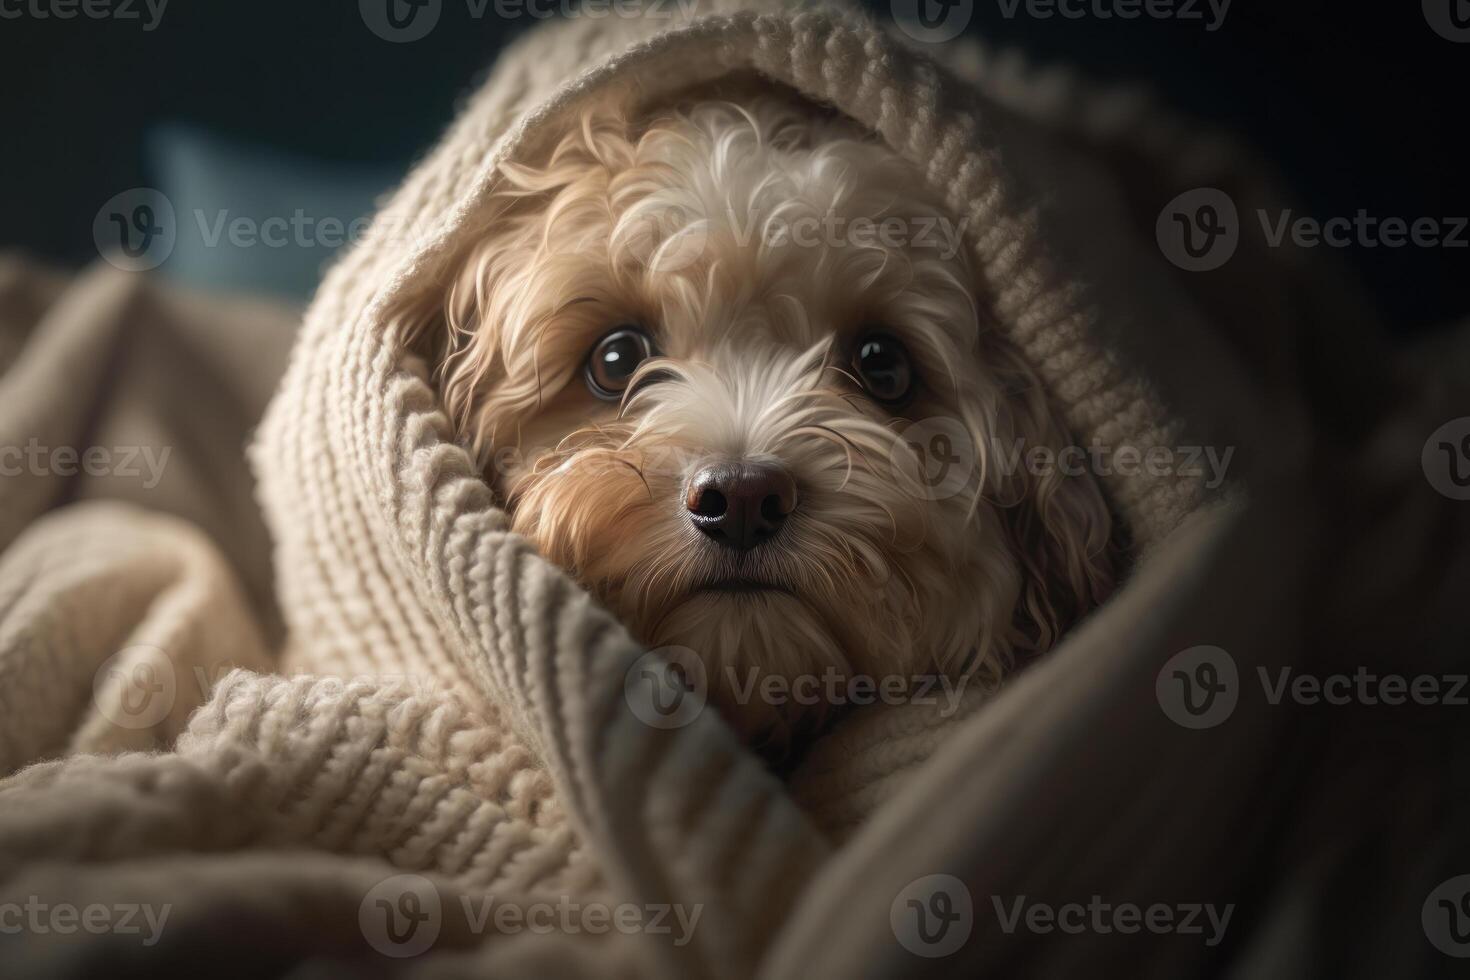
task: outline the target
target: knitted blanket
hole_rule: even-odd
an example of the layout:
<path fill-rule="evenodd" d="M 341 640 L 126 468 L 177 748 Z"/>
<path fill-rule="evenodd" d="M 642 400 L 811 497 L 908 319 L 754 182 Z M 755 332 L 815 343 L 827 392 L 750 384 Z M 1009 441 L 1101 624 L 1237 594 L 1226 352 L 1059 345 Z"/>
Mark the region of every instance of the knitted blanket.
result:
<path fill-rule="evenodd" d="M 1456 402 L 1449 348 L 1433 357 L 1388 352 L 1342 282 L 1291 250 L 1247 242 L 1218 273 L 1184 273 L 1159 254 L 1154 219 L 1168 200 L 1200 185 L 1223 189 L 1242 210 L 1276 201 L 1268 179 L 1230 144 L 1135 95 L 1102 90 L 969 46 L 924 47 L 846 7 L 706 0 L 637 17 L 576 18 L 537 29 L 504 53 L 449 132 L 382 209 L 371 234 L 332 269 L 307 315 L 250 451 L 259 512 L 238 455 L 287 344 L 289 315 L 255 306 L 216 306 L 107 270 L 70 283 L 8 265 L 0 279 L 0 446 L 49 446 L 46 465 L 0 486 L 0 772 L 0 960 L 28 975 L 174 971 L 705 976 L 1069 975 L 1111 966 L 1150 976 L 1328 962 L 1365 975 L 1440 955 L 1421 932 L 1417 908 L 1461 854 L 1443 774 L 1465 740 L 1443 738 L 1450 714 L 1386 738 L 1374 711 L 1326 714 L 1243 689 L 1224 724 L 1181 725 L 1161 692 L 1167 664 L 1201 646 L 1227 651 L 1236 673 L 1389 665 L 1403 673 L 1448 672 L 1466 637 L 1451 604 L 1468 579 L 1464 507 L 1424 481 L 1419 448 Z M 988 311 L 1048 387 L 1079 444 L 1123 451 L 1231 449 L 1230 494 L 1202 467 L 1118 467 L 1099 475 L 1133 556 L 1116 596 L 997 695 L 855 708 L 784 778 L 771 773 L 711 712 L 661 726 L 640 671 L 664 669 L 577 585 L 518 538 L 446 422 L 424 365 L 402 349 L 389 312 L 414 291 L 433 289 L 476 222 L 495 168 L 533 150 L 591 97 L 655 100 L 734 72 L 751 72 L 851 116 L 909 159 L 964 224 Z M 1015 902 L 1060 907 L 1100 896 L 1113 904 L 1195 903 L 1229 911 L 1212 943 L 1189 931 L 1017 928 Z M 167 447 L 181 452 L 154 487 L 61 465 L 56 447 Z M 1323 939 L 1320 918 L 1347 880 L 1411 915 L 1339 910 L 1349 941 Z M 1366 376 L 1378 381 L 1353 419 L 1324 412 Z"/>

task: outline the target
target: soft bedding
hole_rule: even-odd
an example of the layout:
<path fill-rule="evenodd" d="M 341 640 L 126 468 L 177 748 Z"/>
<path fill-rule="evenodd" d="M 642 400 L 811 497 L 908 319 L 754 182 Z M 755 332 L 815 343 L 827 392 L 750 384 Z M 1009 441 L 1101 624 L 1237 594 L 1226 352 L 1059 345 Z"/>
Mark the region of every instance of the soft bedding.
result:
<path fill-rule="evenodd" d="M 1447 675 L 1463 660 L 1466 511 L 1423 478 L 1421 444 L 1465 399 L 1452 356 L 1405 356 L 1384 348 L 1345 284 L 1300 254 L 1246 244 L 1219 277 L 1185 274 L 1158 252 L 1153 217 L 1175 195 L 1208 183 L 1247 203 L 1274 200 L 1269 179 L 1228 143 L 1139 99 L 973 48 L 945 60 L 847 7 L 726 0 L 677 16 L 569 20 L 534 31 L 505 53 L 449 132 L 385 205 L 378 228 L 333 266 L 297 333 L 291 311 L 184 295 L 103 265 L 72 281 L 12 259 L 0 271 L 0 444 L 45 447 L 43 465 L 0 483 L 0 905 L 97 908 L 98 929 L 0 931 L 3 960 L 27 976 L 202 969 L 263 975 L 343 969 L 446 975 L 810 976 L 1244 972 L 1291 976 L 1306 962 L 1349 976 L 1439 961 L 1413 909 L 1466 858 L 1452 772 L 1464 771 L 1461 714 L 1389 730 L 1382 711 L 1273 702 L 1255 677 L 1358 669 Z M 1110 601 L 996 695 L 853 709 L 790 773 L 774 774 L 708 710 L 681 726 L 655 726 L 628 675 L 647 655 L 609 614 L 517 537 L 440 412 L 428 367 L 394 335 L 390 310 L 408 294 L 431 287 L 478 220 L 487 179 L 590 98 L 657 99 L 734 72 L 752 73 L 848 114 L 913 161 L 966 225 L 989 316 L 1032 361 L 1081 446 L 1233 449 L 1230 478 L 1217 487 L 1205 468 L 1114 471 L 1101 479 L 1131 552 L 1129 576 Z M 1231 910 L 1215 932 L 1017 929 L 1016 901 L 1059 908 L 1092 901 Z M 1178 722 L 1162 677 L 1198 647 L 1225 651 L 1238 685 L 1227 717 L 1198 727 Z M 137 450 L 139 476 L 61 465 L 58 448 Z M 1360 387 L 1360 417 L 1326 417 L 1331 392 Z M 1343 891 L 1381 896 L 1381 908 L 1343 907 Z M 953 924 L 937 940 L 923 909 Z"/>

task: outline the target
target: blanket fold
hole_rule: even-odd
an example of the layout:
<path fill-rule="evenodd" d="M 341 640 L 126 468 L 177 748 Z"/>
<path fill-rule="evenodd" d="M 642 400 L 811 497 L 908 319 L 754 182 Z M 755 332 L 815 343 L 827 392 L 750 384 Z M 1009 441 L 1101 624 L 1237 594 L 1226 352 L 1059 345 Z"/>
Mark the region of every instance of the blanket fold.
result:
<path fill-rule="evenodd" d="M 1388 353 L 1331 271 L 1288 248 L 1244 247 L 1220 275 L 1181 272 L 1159 253 L 1153 221 L 1170 198 L 1202 184 L 1225 188 L 1242 210 L 1279 199 L 1265 171 L 1227 141 L 1140 98 L 1051 74 L 975 46 L 925 47 L 843 3 L 712 0 L 657 16 L 576 18 L 535 29 L 506 51 L 443 139 L 385 204 L 369 235 L 332 267 L 294 338 L 290 312 L 179 295 L 110 269 L 66 279 L 0 262 L 0 447 L 45 447 L 41 473 L 0 481 L 0 844 L 0 895 L 171 911 L 147 946 L 139 933 L 0 935 L 0 956 L 44 974 L 193 968 L 218 961 L 261 976 L 311 967 L 407 974 L 719 977 L 984 973 L 1063 977 L 1102 963 L 1152 977 L 1333 962 L 1344 976 L 1439 955 L 1401 915 L 1365 916 L 1355 939 L 1326 941 L 1319 919 L 1345 881 L 1392 896 L 1424 896 L 1467 855 L 1440 772 L 1460 756 L 1462 723 L 1449 712 L 1404 730 L 1379 711 L 1315 709 L 1262 697 L 1258 671 L 1449 671 L 1468 638 L 1453 603 L 1470 581 L 1464 505 L 1436 492 L 1420 471 L 1423 439 L 1467 402 L 1450 360 Z M 849 116 L 914 163 L 966 229 L 987 320 L 1029 359 L 1081 447 L 1230 449 L 1229 482 L 1182 470 L 1103 474 L 1103 492 L 1127 535 L 1131 574 L 1109 602 L 995 696 L 853 710 L 784 778 L 770 772 L 710 710 L 681 725 L 655 725 L 632 671 L 663 670 L 610 614 L 517 536 L 441 410 L 429 368 L 400 338 L 393 312 L 443 275 L 477 227 L 496 168 L 532 153 L 591 98 L 653 104 L 725 75 L 753 75 Z M 1114 902 L 1198 902 L 1234 909 L 1222 936 L 1031 932 L 1003 927 L 1017 898 L 1059 906 L 1099 894 Z M 1241 682 L 1233 716 L 1212 727 L 1185 727 L 1163 705 L 1159 678 L 1184 651 L 1226 650 Z M 1335 379 L 1388 378 L 1351 427 L 1334 423 L 1311 354 L 1331 326 L 1343 340 Z M 55 448 L 173 449 L 158 478 L 60 472 Z M 930 946 L 908 916 L 938 899 L 964 923 L 953 949 Z M 1432 857 L 1401 861 L 1411 840 L 1435 841 Z M 589 927 L 601 913 L 628 915 L 632 929 Z"/>

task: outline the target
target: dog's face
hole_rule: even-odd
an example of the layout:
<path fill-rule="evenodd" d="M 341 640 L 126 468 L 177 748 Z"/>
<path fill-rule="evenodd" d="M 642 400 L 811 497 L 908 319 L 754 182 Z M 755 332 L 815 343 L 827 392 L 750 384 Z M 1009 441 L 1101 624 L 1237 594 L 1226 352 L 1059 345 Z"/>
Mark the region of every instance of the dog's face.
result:
<path fill-rule="evenodd" d="M 1034 476 L 1006 463 L 1017 451 L 1063 441 L 1038 384 L 1013 351 L 982 323 L 957 220 L 929 200 L 911 166 L 846 124 L 770 99 L 736 105 L 708 102 L 634 126 L 616 113 L 592 114 L 538 167 L 504 167 L 492 219 L 449 291 L 441 353 L 445 403 L 513 513 L 514 527 L 580 580 L 649 645 L 689 647 L 703 661 L 713 699 L 743 734 L 780 739 L 822 715 L 821 705 L 762 698 L 761 678 L 864 674 L 879 679 L 932 673 L 997 675 L 1013 650 L 1044 648 L 1067 620 L 1092 604 L 1109 581 L 1107 512 L 1089 477 Z"/>

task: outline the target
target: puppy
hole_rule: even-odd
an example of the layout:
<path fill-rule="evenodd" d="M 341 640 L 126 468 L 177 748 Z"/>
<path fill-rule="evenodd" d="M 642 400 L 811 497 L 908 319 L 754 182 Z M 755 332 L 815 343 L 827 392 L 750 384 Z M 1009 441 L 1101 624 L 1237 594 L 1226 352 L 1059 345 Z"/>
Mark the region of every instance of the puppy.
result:
<path fill-rule="evenodd" d="M 748 741 L 780 746 L 828 719 L 829 699 L 786 695 L 831 689 L 815 679 L 866 677 L 892 691 L 935 672 L 993 685 L 1020 654 L 1042 651 L 1111 588 L 1110 516 L 1092 478 L 1016 467 L 1017 452 L 1067 443 L 1038 381 L 983 315 L 957 220 L 928 195 L 912 166 L 850 123 L 777 94 L 700 100 L 634 118 L 614 107 L 590 110 L 534 163 L 501 166 L 483 229 L 445 289 L 406 314 L 408 339 L 434 361 L 445 409 L 513 515 L 513 526 L 605 603 L 645 644 L 695 651 L 712 701 Z"/>

